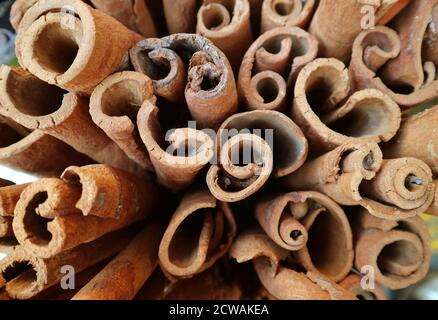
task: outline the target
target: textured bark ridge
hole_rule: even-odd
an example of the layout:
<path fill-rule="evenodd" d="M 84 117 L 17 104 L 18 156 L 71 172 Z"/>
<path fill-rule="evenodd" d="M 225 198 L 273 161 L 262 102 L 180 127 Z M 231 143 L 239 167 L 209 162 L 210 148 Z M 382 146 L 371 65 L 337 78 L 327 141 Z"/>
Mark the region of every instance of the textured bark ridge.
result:
<path fill-rule="evenodd" d="M 75 272 L 79 272 L 115 254 L 126 246 L 132 238 L 131 233 L 123 230 L 105 236 L 92 242 L 82 244 L 72 249 L 57 254 L 49 258 L 43 258 L 33 255 L 21 247 L 17 247 L 12 254 L 0 261 L 0 271 L 2 276 L 6 281 L 5 289 L 9 296 L 14 299 L 29 299 L 37 295 L 37 294 L 59 282 L 65 275 L 65 271 L 63 271 L 63 266 L 68 265 L 72 266 Z"/>
<path fill-rule="evenodd" d="M 350 95 L 351 87 L 348 71 L 343 63 L 333 58 L 320 58 L 306 65 L 298 76 L 295 87 L 295 94 L 292 112 L 292 118 L 303 130 L 310 144 L 312 153 L 320 154 L 325 151 L 331 150 L 344 143 L 367 142 L 382 142 L 390 140 L 396 133 L 400 126 L 401 118 L 400 108 L 389 96 L 375 89 L 369 89 L 357 91 Z"/>
<path fill-rule="evenodd" d="M 261 34 L 277 27 L 295 27 L 306 28 L 311 19 L 317 3 L 313 0 L 302 1 L 300 0 L 265 0 L 263 2 L 261 14 Z"/>
<path fill-rule="evenodd" d="M 346 63 L 350 60 L 352 45 L 357 35 L 363 30 L 362 21 L 365 20 L 367 11 L 363 11 L 364 6 L 370 6 L 374 8 L 375 12 L 375 24 L 385 24 L 388 22 L 407 5 L 406 0 L 350 0 L 344 1 L 329 0 L 320 2 L 312 19 L 309 30 L 318 40 L 320 44 L 320 52 L 323 57 L 334 57 Z"/>
<path fill-rule="evenodd" d="M 179 33 L 194 33 L 196 28 L 196 20 L 197 0 L 180 0 L 176 1 L 172 0 L 163 0 L 163 7 L 167 25 L 167 28 L 170 34 Z"/>
<path fill-rule="evenodd" d="M 155 223 L 147 226 L 101 271 L 82 288 L 71 300 L 132 300 L 153 272 L 158 264 L 158 248 L 164 229 L 163 225 Z"/>
<path fill-rule="evenodd" d="M 124 71 L 110 76 L 97 86 L 93 92 L 90 99 L 90 113 L 95 124 L 99 126 L 129 157 L 144 169 L 151 169 L 151 164 L 148 153 L 139 135 L 137 127 L 137 114 L 143 102 L 148 100 L 155 104 L 156 100 L 153 87 L 152 80 L 144 74 L 130 71 Z"/>
<path fill-rule="evenodd" d="M 60 174 L 68 165 L 84 165 L 92 162 L 89 158 L 79 153 L 69 146 L 57 139 L 38 130 L 30 131 L 9 118 L 0 115 L 0 163 L 15 169 L 40 176 L 55 176 Z M 0 102 L 2 93 L 0 88 Z"/>
<path fill-rule="evenodd" d="M 292 93 L 289 88 L 293 88 L 298 74 L 306 64 L 315 59 L 318 49 L 318 44 L 316 39 L 311 35 L 305 31 L 295 27 L 283 27 L 271 30 L 263 34 L 253 43 L 244 56 L 240 69 L 238 81 L 238 88 L 242 103 L 245 108 L 252 110 L 257 109 L 280 110 L 285 110 L 288 102 L 288 94 Z"/>
<path fill-rule="evenodd" d="M 237 112 L 238 99 L 235 81 L 230 65 L 225 55 L 208 40 L 202 36 L 191 34 L 177 34 L 158 39 L 148 39 L 141 41 L 130 50 L 131 61 L 136 71 L 144 73 L 154 80 L 154 86 L 157 95 L 173 102 L 181 99 L 180 91 L 185 86 L 184 96 L 193 119 L 197 121 L 198 127 L 217 129 L 226 118 Z"/>
<path fill-rule="evenodd" d="M 20 199 L 17 203 L 13 223 L 13 229 L 18 241 L 27 251 L 39 256 L 46 258 L 74 247 L 82 243 L 94 240 L 109 232 L 120 229 L 155 213 L 160 206 L 160 194 L 154 185 L 146 180 L 133 176 L 126 172 L 101 165 L 79 168 L 70 168 L 63 174 L 64 180 L 53 178 L 42 179 L 29 185 L 22 193 Z"/>
<path fill-rule="evenodd" d="M 438 130 L 437 126 L 438 120 L 438 106 L 435 106 L 421 113 L 415 115 L 408 118 L 403 121 L 400 129 L 395 137 L 389 142 L 381 146 L 385 158 L 414 157 L 423 161 L 429 166 L 430 166 L 435 176 L 438 176 L 438 138 L 437 140 Z"/>
<path fill-rule="evenodd" d="M 359 271 L 365 265 L 373 267 L 376 281 L 382 285 L 391 289 L 402 289 L 419 281 L 425 277 L 428 271 L 431 258 L 431 242 L 429 233 L 425 224 L 419 217 L 415 217 L 397 221 L 383 220 L 368 214 L 365 209 L 359 209 L 354 215 L 354 220 L 353 225 L 355 244 L 355 266 Z"/>
<path fill-rule="evenodd" d="M 16 204 L 20 197 L 21 193 L 26 186 L 26 184 L 20 185 L 15 185 L 14 183 L 1 180 L 0 185 L 0 242 L 3 238 L 14 237 L 12 226 L 12 220 L 14 216 L 14 212 Z"/>
<path fill-rule="evenodd" d="M 258 229 L 254 229 L 245 231 L 237 237 L 230 249 L 230 256 L 236 259 L 240 263 L 252 260 L 256 272 L 261 282 L 269 293 L 276 299 L 291 300 L 336 300 L 343 299 L 354 300 L 355 296 L 323 275 L 317 273 L 311 272 L 304 273 L 296 270 L 292 267 L 287 266 L 288 251 L 278 246 L 262 231 Z"/>
<path fill-rule="evenodd" d="M 16 49 L 17 57 L 21 65 L 35 75 L 46 82 L 57 85 L 65 89 L 76 92 L 91 93 L 94 87 L 110 74 L 116 71 L 123 61 L 129 48 L 141 39 L 141 36 L 128 29 L 112 17 L 92 8 L 80 0 L 42 0 L 28 10 L 22 19 L 16 41 Z"/>
<path fill-rule="evenodd" d="M 350 67 L 350 72 L 356 88 L 376 88 L 388 95 L 402 108 L 406 109 L 435 99 L 438 95 L 438 83 L 436 79 L 436 66 L 435 61 L 423 61 L 423 57 L 428 50 L 421 49 L 435 42 L 429 41 L 422 42 L 430 16 L 425 17 L 408 8 L 403 11 L 409 13 L 414 21 L 403 23 L 403 28 L 399 30 L 399 34 L 387 27 L 379 26 L 372 30 L 362 32 L 356 39 L 353 45 L 353 52 Z M 428 5 L 436 1 L 413 1 L 412 5 Z M 420 20 L 425 25 L 419 26 Z M 416 16 L 420 17 L 417 22 Z"/>
<path fill-rule="evenodd" d="M 196 29 L 197 33 L 211 40 L 221 51 L 225 53 L 229 60 L 233 70 L 238 71 L 243 57 L 246 51 L 251 44 L 253 40 L 250 19 L 250 4 L 248 0 L 204 0 L 202 5 L 199 10 L 197 16 L 197 25 Z"/>
<path fill-rule="evenodd" d="M 207 165 L 214 155 L 214 142 L 208 134 L 194 128 L 179 128 L 165 134 L 162 130 L 159 117 L 159 109 L 149 101 L 147 99 L 143 104 L 138 113 L 137 124 L 140 136 L 148 152 L 159 183 L 174 192 L 180 191 L 186 188 L 192 184 L 196 178 L 199 171 Z"/>
<path fill-rule="evenodd" d="M 368 284 L 368 287 L 362 286 L 362 278 L 359 274 L 352 273 L 349 275 L 338 284 L 353 294 L 360 299 L 365 300 L 387 300 L 387 297 L 383 289 L 379 285 L 375 284 L 373 289 Z"/>
<path fill-rule="evenodd" d="M 360 205 L 368 209 L 370 213 L 378 217 L 394 220 L 411 217 L 424 212 L 431 205 L 434 195 L 434 186 L 432 182 L 432 174 L 430 169 L 423 161 L 413 158 L 402 158 L 387 160 L 382 160 L 382 154 L 376 143 L 358 143 L 356 144 L 345 144 L 307 163 L 298 171 L 282 179 L 281 184 L 293 190 L 303 190 L 307 189 L 320 191 L 333 199 L 340 204 L 349 206 Z"/>
<path fill-rule="evenodd" d="M 210 267 L 227 252 L 233 240 L 236 233 L 236 223 L 234 219 L 233 214 L 228 204 L 218 201 L 206 190 L 201 190 L 186 194 L 173 215 L 161 241 L 159 252 L 159 262 L 162 269 L 172 278 L 189 278 L 196 274 L 200 273 Z"/>
<path fill-rule="evenodd" d="M 135 172 L 141 171 L 141 168 L 128 158 L 124 152 L 112 141 L 108 138 L 102 130 L 93 123 L 88 108 L 89 100 L 74 93 L 69 93 L 55 86 L 44 82 L 21 68 L 13 68 L 3 65 L 0 69 L 0 104 L 1 102 L 0 113 L 4 114 L 30 130 L 40 130 L 67 143 L 76 150 L 88 156 L 98 162 L 112 165 L 116 167 Z M 46 102 L 49 98 L 50 103 Z"/>
<path fill-rule="evenodd" d="M 95 8 L 113 17 L 130 29 L 142 35 L 147 38 L 157 36 L 157 31 L 150 12 L 146 4 L 146 0 L 91 0 L 91 2 Z"/>

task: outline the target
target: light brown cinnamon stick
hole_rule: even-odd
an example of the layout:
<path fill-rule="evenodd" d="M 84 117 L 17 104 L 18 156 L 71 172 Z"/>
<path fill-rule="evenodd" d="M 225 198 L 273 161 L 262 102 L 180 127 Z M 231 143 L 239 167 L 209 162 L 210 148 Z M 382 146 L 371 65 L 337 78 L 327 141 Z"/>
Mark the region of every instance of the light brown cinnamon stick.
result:
<path fill-rule="evenodd" d="M 297 76 L 300 71 L 306 64 L 315 59 L 318 49 L 318 44 L 316 39 L 307 32 L 295 27 L 283 27 L 271 30 L 263 34 L 253 43 L 244 56 L 240 69 L 238 81 L 238 88 L 242 103 L 247 108 L 251 110 L 257 109 L 280 110 L 284 110 L 288 101 L 289 88 L 293 88 Z"/>
<path fill-rule="evenodd" d="M 159 109 L 149 101 L 147 99 L 143 104 L 138 113 L 137 124 L 140 136 L 147 149 L 159 183 L 174 192 L 180 191 L 186 188 L 193 183 L 200 170 L 205 167 L 212 158 L 214 154 L 214 143 L 208 134 L 194 128 L 179 128 L 165 134 L 162 130 L 159 118 Z M 164 141 L 167 140 L 168 144 Z"/>
<path fill-rule="evenodd" d="M 435 127 L 438 120 L 438 106 L 435 106 L 421 113 L 417 114 L 405 119 L 404 120 L 398 133 L 392 140 L 382 146 L 382 150 L 386 158 L 413 157 L 420 159 L 430 166 L 435 176 L 438 175 L 438 140 L 435 138 L 438 133 L 438 128 Z"/>
<path fill-rule="evenodd" d="M 90 99 L 90 113 L 94 123 L 100 127 L 129 157 L 144 169 L 151 169 L 151 164 L 147 150 L 142 142 L 136 127 L 138 110 L 145 100 L 150 100 L 154 105 L 156 101 L 153 90 L 152 80 L 145 75 L 137 72 L 125 71 L 110 76 L 97 86 L 93 92 Z"/>
<path fill-rule="evenodd" d="M 130 29 L 142 35 L 147 38 L 157 36 L 156 28 L 148 8 L 145 0 L 91 0 L 91 3 L 99 10 L 113 17 Z"/>
<path fill-rule="evenodd" d="M 31 184 L 23 191 L 15 209 L 13 224 L 13 229 L 18 241 L 28 251 L 36 255 L 46 258 L 79 245 L 82 243 L 92 241 L 109 232 L 120 229 L 153 214 L 159 208 L 160 196 L 155 186 L 146 180 L 112 168 L 101 165 L 82 168 L 69 168 L 63 176 L 68 182 L 53 178 L 40 180 Z M 97 176 L 99 180 L 87 181 L 87 177 Z"/>
<path fill-rule="evenodd" d="M 388 299 L 384 291 L 378 284 L 374 284 L 374 288 L 368 285 L 368 288 L 364 288 L 361 283 L 362 278 L 358 274 L 352 273 L 349 275 L 338 284 L 350 292 L 360 299 L 365 300 L 386 300 Z"/>
<path fill-rule="evenodd" d="M 434 200 L 429 208 L 429 209 L 426 210 L 426 213 L 429 214 L 433 215 L 438 216 L 438 180 L 434 180 L 433 182 L 435 186 L 435 193 Z"/>
<path fill-rule="evenodd" d="M 401 120 L 401 114 L 400 109 L 390 97 L 375 89 L 369 89 L 358 91 L 349 96 L 351 87 L 348 72 L 343 63 L 335 59 L 320 58 L 310 63 L 303 68 L 296 81 L 294 103 L 292 110 L 292 118 L 303 130 L 308 139 L 313 153 L 320 154 L 324 151 L 331 150 L 344 143 L 368 142 L 382 142 L 390 140 L 396 133 L 399 128 Z"/>
<path fill-rule="evenodd" d="M 128 244 L 132 237 L 130 232 L 123 230 L 116 233 L 110 234 L 92 242 L 83 244 L 75 248 L 60 253 L 50 258 L 41 258 L 31 254 L 27 251 L 20 247 L 0 262 L 0 270 L 2 275 L 6 281 L 6 291 L 11 298 L 15 299 L 27 299 L 31 298 L 44 290 L 60 281 L 65 274 L 62 272 L 61 268 L 66 265 L 72 266 L 75 272 L 79 272 L 115 254 Z"/>
<path fill-rule="evenodd" d="M 27 10 L 37 2 L 39 0 L 17 0 L 15 1 L 14 1 L 11 7 L 10 16 L 10 22 L 13 27 L 17 32 L 22 19 Z"/>
<path fill-rule="evenodd" d="M 163 0 L 163 7 L 165 15 L 168 30 L 169 34 L 182 33 L 194 33 L 196 28 L 196 20 L 197 0 L 181 0 L 177 1 L 171 0 Z"/>
<path fill-rule="evenodd" d="M 234 219 L 233 214 L 228 204 L 217 201 L 207 190 L 199 190 L 185 195 L 172 217 L 161 241 L 159 252 L 159 262 L 162 269 L 173 278 L 188 278 L 205 270 L 212 266 L 215 262 L 227 252 L 236 233 L 236 223 Z"/>
<path fill-rule="evenodd" d="M 74 300 L 132 300 L 152 273 L 158 264 L 158 247 L 164 230 L 163 225 L 155 223 L 146 227 L 100 272 L 71 299 Z"/>
<path fill-rule="evenodd" d="M 419 281 L 426 276 L 431 258 L 431 252 L 430 235 L 424 222 L 418 217 L 396 221 L 380 219 L 371 215 L 364 209 L 360 209 L 354 214 L 355 262 L 355 266 L 359 271 L 364 266 L 372 266 L 376 281 L 382 285 L 391 289 L 401 289 L 406 287 Z"/>
<path fill-rule="evenodd" d="M 350 66 L 350 74 L 357 89 L 368 88 L 375 88 L 390 96 L 400 107 L 406 109 L 435 99 L 438 95 L 438 81 L 435 80 L 435 65 L 430 61 L 423 64 L 418 46 L 422 44 L 415 43 L 412 48 L 416 53 L 413 52 L 409 53 L 409 44 L 404 40 L 411 36 L 415 38 L 414 34 L 405 34 L 403 42 L 395 31 L 389 28 L 378 25 L 375 29 L 364 31 L 359 34 L 353 45 L 353 51 Z M 405 56 L 404 60 L 408 59 L 415 62 L 415 66 L 412 66 L 412 62 L 406 63 L 417 70 L 411 73 L 412 79 L 403 80 L 402 75 L 400 75 L 400 80 L 394 79 L 389 79 L 391 71 L 384 72 L 386 65 L 392 61 L 402 61 L 397 59 L 399 59 L 401 52 L 406 52 L 401 56 Z M 416 1 L 412 3 L 421 3 L 425 4 L 430 2 Z M 394 71 L 392 78 L 400 73 Z M 400 69 L 400 71 L 408 69 L 408 66 Z M 407 26 L 413 25 L 407 22 Z M 403 12 L 410 11 L 408 8 Z M 426 78 L 422 73 L 426 73 Z"/>
<path fill-rule="evenodd" d="M 263 2 L 261 14 L 261 34 L 276 27 L 299 27 L 306 30 L 317 4 L 316 0 L 309 0 L 305 1 L 297 0 L 264 0 Z"/>
<path fill-rule="evenodd" d="M 31 130 L 40 130 L 65 142 L 81 153 L 85 154 L 97 162 L 108 164 L 134 172 L 143 170 L 127 157 L 125 153 L 113 142 L 108 138 L 102 130 L 93 123 L 88 110 L 88 99 L 73 93 L 67 93 L 58 87 L 46 83 L 21 68 L 13 68 L 3 65 L 0 69 L 0 101 L 2 105 L 0 112 L 27 128 Z M 51 103 L 46 103 L 49 98 Z"/>
<path fill-rule="evenodd" d="M 222 51 L 223 51 L 229 60 L 232 67 L 237 72 L 243 57 L 246 51 L 253 41 L 250 19 L 250 5 L 248 0 L 204 0 L 197 14 L 197 25 L 196 29 L 197 33 L 209 39 Z"/>
<path fill-rule="evenodd" d="M 141 36 L 131 31 L 116 20 L 100 11 L 96 10 L 79 0 L 41 0 L 27 11 L 21 22 L 16 41 L 16 51 L 18 60 L 22 66 L 46 82 L 77 92 L 91 93 L 94 87 L 110 74 L 116 71 L 118 67 L 122 64 L 128 49 L 141 39 Z"/>
<path fill-rule="evenodd" d="M 432 183 L 432 174 L 430 169 L 423 161 L 413 158 L 402 158 L 387 160 L 382 160 L 382 154 L 376 143 L 360 143 L 343 145 L 309 162 L 296 172 L 282 179 L 281 184 L 293 190 L 301 190 L 305 189 L 316 190 L 326 194 L 339 203 L 348 206 L 361 205 L 368 209 L 373 215 L 387 219 L 395 220 L 414 216 L 424 212 L 432 202 L 434 194 L 434 187 Z"/>
<path fill-rule="evenodd" d="M 172 101 L 172 90 L 168 95 L 160 93 L 161 89 L 166 92 L 166 88 L 178 88 L 174 97 L 179 97 L 180 88 L 185 87 L 184 96 L 193 119 L 197 121 L 197 126 L 201 128 L 208 128 L 217 129 L 226 118 L 237 112 L 237 106 L 238 102 L 235 82 L 231 68 L 225 55 L 208 40 L 202 36 L 190 34 L 176 34 L 160 39 L 147 39 L 140 42 L 130 50 L 131 61 L 136 71 L 144 73 L 154 80 L 156 94 Z M 190 59 L 187 73 L 188 77 L 185 84 L 182 77 L 184 70 L 181 58 Z M 162 68 L 166 64 L 171 66 Z"/>
<path fill-rule="evenodd" d="M 28 184 L 17 185 L 11 183 L 7 184 L 2 184 L 0 191 L 0 238 L 14 237 L 12 226 L 12 221 L 16 204 L 20 197 L 21 193 Z"/>
<path fill-rule="evenodd" d="M 269 293 L 277 299 L 292 300 L 323 300 L 356 299 L 353 295 L 327 278 L 319 274 L 309 272 L 306 274 L 295 270 L 286 266 L 284 262 L 288 255 L 287 251 L 279 247 L 260 230 L 255 229 L 246 231 L 239 235 L 234 242 L 230 250 L 230 255 L 240 263 L 252 260 L 254 265 L 255 270 L 261 282 Z"/>

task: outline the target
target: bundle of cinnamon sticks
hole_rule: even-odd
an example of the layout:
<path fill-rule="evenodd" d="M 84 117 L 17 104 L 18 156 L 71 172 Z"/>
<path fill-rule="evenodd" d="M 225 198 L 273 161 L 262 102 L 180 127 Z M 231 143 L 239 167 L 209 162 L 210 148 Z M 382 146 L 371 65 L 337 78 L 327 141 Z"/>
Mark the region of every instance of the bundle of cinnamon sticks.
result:
<path fill-rule="evenodd" d="M 16 54 L 21 67 L 0 66 L 0 164 L 38 176 L 35 182 L 19 185 L 0 179 L 0 251 L 8 255 L 0 262 L 1 299 L 63 299 L 86 300 L 143 299 L 291 299 L 324 300 L 387 299 L 384 288 L 401 290 L 425 278 L 431 258 L 431 239 L 421 214 L 438 215 L 438 44 L 437 37 L 438 1 L 406 0 L 202 0 L 161 1 L 151 0 L 15 0 L 10 19 L 17 32 Z"/>

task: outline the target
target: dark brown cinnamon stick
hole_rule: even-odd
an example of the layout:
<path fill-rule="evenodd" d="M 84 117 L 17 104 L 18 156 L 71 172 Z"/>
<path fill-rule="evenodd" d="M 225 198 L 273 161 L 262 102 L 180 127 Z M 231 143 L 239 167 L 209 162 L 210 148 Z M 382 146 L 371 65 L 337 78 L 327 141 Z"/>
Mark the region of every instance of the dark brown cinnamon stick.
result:
<path fill-rule="evenodd" d="M 344 143 L 368 142 L 381 142 L 390 140 L 396 133 L 400 126 L 401 116 L 400 109 L 390 97 L 375 89 L 369 89 L 358 91 L 349 96 L 351 87 L 348 72 L 343 63 L 335 59 L 325 59 L 321 58 L 310 63 L 303 68 L 296 81 L 294 103 L 292 110 L 292 118 L 303 130 L 308 139 L 313 153 L 320 154 L 324 151 L 331 150 Z"/>
<path fill-rule="evenodd" d="M 186 194 L 173 215 L 161 241 L 159 252 L 159 259 L 160 265 L 164 271 L 172 277 L 179 278 L 187 278 L 199 273 L 209 268 L 221 257 L 227 252 L 236 233 L 236 224 L 230 207 L 225 203 L 217 201 L 207 190 L 201 190 Z"/>
<path fill-rule="evenodd" d="M 419 281 L 426 276 L 431 258 L 431 252 L 430 235 L 424 222 L 418 217 L 396 221 L 380 219 L 371 215 L 364 209 L 360 209 L 355 213 L 354 218 L 355 258 L 355 266 L 359 271 L 364 266 L 370 266 L 373 268 L 376 281 L 382 285 L 391 289 L 399 289 L 404 288 Z"/>
<path fill-rule="evenodd" d="M 169 0 L 163 0 L 163 5 L 167 26 L 168 30 L 170 34 L 179 33 L 194 33 L 196 28 L 196 20 L 197 0 L 181 0 L 177 1 Z"/>
<path fill-rule="evenodd" d="M 179 100 L 172 97 L 179 97 L 180 88 L 185 87 L 184 96 L 193 119 L 197 121 L 198 127 L 217 129 L 224 120 L 237 111 L 237 95 L 235 82 L 231 68 L 225 55 L 203 36 L 190 34 L 176 34 L 160 39 L 147 39 L 140 42 L 130 50 L 131 61 L 136 71 L 144 73 L 154 80 L 154 85 L 157 95 L 162 96 L 168 100 Z M 188 79 L 183 81 L 184 71 L 182 59 L 189 60 L 187 71 Z M 178 88 L 175 94 L 171 91 L 165 94 L 159 92 L 172 87 Z M 167 67 L 163 68 L 166 64 L 170 65 L 170 69 Z"/>
<path fill-rule="evenodd" d="M 16 41 L 16 49 L 17 57 L 21 65 L 32 73 L 48 83 L 55 84 L 68 90 L 78 92 L 91 93 L 94 87 L 110 74 L 116 71 L 119 66 L 123 64 L 127 50 L 140 40 L 141 36 L 128 29 L 116 20 L 100 11 L 96 10 L 79 0 L 42 0 L 28 10 L 22 19 Z"/>
<path fill-rule="evenodd" d="M 289 92 L 289 88 L 294 86 L 297 75 L 304 66 L 316 57 L 318 49 L 318 45 L 316 39 L 308 33 L 298 28 L 292 27 L 283 27 L 271 30 L 261 35 L 251 46 L 246 53 L 240 67 L 238 83 L 238 88 L 241 100 L 245 107 L 251 110 L 257 109 L 280 110 L 285 110 Z"/>

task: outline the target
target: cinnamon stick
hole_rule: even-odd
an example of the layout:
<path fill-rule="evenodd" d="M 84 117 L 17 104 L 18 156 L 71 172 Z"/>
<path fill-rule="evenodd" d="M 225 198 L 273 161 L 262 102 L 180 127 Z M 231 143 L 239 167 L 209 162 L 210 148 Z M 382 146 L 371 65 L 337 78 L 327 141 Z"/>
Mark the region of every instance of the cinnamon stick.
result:
<path fill-rule="evenodd" d="M 355 261 L 355 267 L 359 270 L 366 265 L 373 268 L 376 281 L 382 285 L 391 289 L 402 289 L 419 281 L 426 276 L 431 258 L 431 239 L 425 223 L 418 217 L 394 221 L 378 218 L 371 215 L 364 209 L 359 209 L 354 215 Z"/>
<path fill-rule="evenodd" d="M 146 227 L 102 270 L 71 299 L 74 300 L 132 300 L 155 269 L 158 263 L 158 248 L 163 232 L 163 226 L 159 224 L 153 224 Z"/>
<path fill-rule="evenodd" d="M 75 272 L 79 272 L 115 254 L 127 245 L 132 237 L 130 232 L 124 230 L 116 233 L 110 234 L 92 242 L 83 244 L 74 248 L 60 253 L 50 258 L 44 258 L 38 257 L 19 247 L 11 254 L 4 259 L 0 261 L 0 271 L 6 282 L 6 291 L 11 298 L 16 299 L 29 299 L 41 292 L 45 289 L 59 282 L 65 274 L 61 273 L 61 268 L 66 265 L 72 266 Z"/>
<path fill-rule="evenodd" d="M 238 88 L 242 103 L 249 110 L 260 109 L 277 110 L 281 111 L 285 109 L 288 101 L 289 88 L 294 86 L 298 74 L 306 64 L 315 59 L 318 49 L 318 44 L 316 39 L 307 32 L 295 27 L 284 27 L 271 30 L 263 34 L 250 46 L 243 59 L 240 69 L 238 81 Z"/>
<path fill-rule="evenodd" d="M 438 216 L 438 180 L 434 180 L 433 182 L 435 186 L 435 193 L 434 200 L 429 208 L 429 209 L 426 210 L 426 213 L 429 214 L 433 215 Z"/>
<path fill-rule="evenodd" d="M 113 17 L 130 29 L 142 35 L 147 38 L 157 36 L 157 31 L 150 12 L 146 4 L 146 0 L 109 0 L 91 0 L 91 2 L 95 8 Z"/>
<path fill-rule="evenodd" d="M 204 0 L 197 14 L 197 25 L 196 29 L 197 33 L 209 39 L 227 56 L 234 71 L 238 71 L 240 65 L 243 57 L 246 51 L 253 41 L 250 19 L 250 4 L 248 0 Z"/>
<path fill-rule="evenodd" d="M 298 171 L 282 179 L 281 183 L 288 188 L 295 190 L 311 189 L 319 191 L 329 196 L 340 204 L 349 206 L 360 205 L 366 208 L 375 216 L 394 220 L 411 217 L 424 212 L 432 202 L 435 188 L 432 184 L 432 174 L 430 169 L 423 161 L 413 158 L 402 158 L 387 160 L 382 160 L 382 154 L 376 143 L 359 143 L 343 145 L 307 163 Z"/>
<path fill-rule="evenodd" d="M 151 164 L 147 150 L 141 140 L 136 126 L 138 110 L 144 101 L 148 100 L 155 104 L 156 100 L 153 90 L 152 80 L 145 75 L 137 72 L 125 71 L 110 76 L 97 86 L 93 92 L 90 99 L 90 113 L 94 123 L 100 127 L 129 157 L 144 169 L 149 169 Z"/>
<path fill-rule="evenodd" d="M 353 273 L 349 275 L 338 284 L 350 292 L 360 299 L 365 300 L 386 300 L 388 299 L 384 291 L 378 284 L 374 284 L 374 289 L 370 285 L 368 288 L 364 288 L 361 284 L 362 277 L 357 274 Z"/>
<path fill-rule="evenodd" d="M 180 88 L 184 86 L 181 75 L 182 63 L 181 59 L 189 60 L 186 84 L 184 96 L 193 119 L 197 121 L 197 127 L 217 129 L 226 118 L 237 112 L 237 95 L 235 82 L 231 68 L 225 55 L 208 40 L 202 36 L 190 34 L 175 34 L 159 39 L 148 39 L 141 41 L 130 50 L 131 61 L 136 71 L 144 73 L 154 80 L 156 94 L 169 100 L 169 96 L 161 93 L 157 88 L 170 88 L 175 87 Z M 170 69 L 161 67 L 165 64 L 170 65 Z M 179 88 L 177 92 L 179 97 Z"/>
<path fill-rule="evenodd" d="M 155 212 L 159 208 L 160 196 L 155 186 L 148 181 L 118 170 L 100 165 L 92 167 L 78 168 L 69 168 L 63 176 L 67 181 L 54 178 L 41 179 L 29 185 L 22 193 L 20 199 L 17 203 L 13 223 L 13 229 L 18 241 L 28 251 L 38 256 L 46 258 L 84 243 L 94 240 L 107 233 L 124 227 L 145 218 Z M 87 181 L 87 177 L 99 176 L 98 180 Z"/>
<path fill-rule="evenodd" d="M 73 93 L 67 93 L 58 87 L 46 83 L 21 68 L 13 68 L 3 65 L 0 69 L 0 101 L 2 105 L 0 112 L 27 128 L 31 130 L 40 130 L 67 143 L 79 152 L 85 154 L 97 162 L 108 164 L 131 171 L 136 172 L 143 170 L 131 161 L 117 145 L 108 138 L 102 130 L 93 123 L 88 110 L 88 99 Z M 46 103 L 49 98 L 51 103 Z"/>
<path fill-rule="evenodd" d="M 263 2 L 261 14 L 261 34 L 277 27 L 298 27 L 306 29 L 311 19 L 317 4 L 315 0 L 302 1 L 300 0 L 265 0 Z"/>
<path fill-rule="evenodd" d="M 13 28 L 17 31 L 18 31 L 19 26 L 22 19 L 27 10 L 37 2 L 39 1 L 37 0 L 15 0 L 12 5 L 11 7 L 10 16 L 10 22 Z"/>
<path fill-rule="evenodd" d="M 237 237 L 230 249 L 230 255 L 240 263 L 252 260 L 256 272 L 261 282 L 269 293 L 276 299 L 293 300 L 323 300 L 356 299 L 353 295 L 329 279 L 322 275 L 309 272 L 305 273 L 295 270 L 285 265 L 285 261 L 288 255 L 287 251 L 279 247 L 260 230 L 255 229 L 245 231 Z"/>
<path fill-rule="evenodd" d="M 400 128 L 396 136 L 390 141 L 382 146 L 382 150 L 386 158 L 411 157 L 417 158 L 425 162 L 433 171 L 434 175 L 438 175 L 438 143 L 436 136 L 438 129 L 435 127 L 438 120 L 438 106 L 435 106 L 420 113 L 404 119 Z"/>
<path fill-rule="evenodd" d="M 41 0 L 27 11 L 21 22 L 16 41 L 16 49 L 17 57 L 21 65 L 42 80 L 51 84 L 55 84 L 65 89 L 76 92 L 91 93 L 94 87 L 110 74 L 116 71 L 119 66 L 123 63 L 128 49 L 141 39 L 141 36 L 131 31 L 116 20 L 100 11 L 96 10 L 79 0 Z"/>
<path fill-rule="evenodd" d="M 208 134 L 194 128 L 179 128 L 174 130 L 170 133 L 164 134 L 161 127 L 159 117 L 159 109 L 149 101 L 147 99 L 143 104 L 138 113 L 137 120 L 137 124 L 140 136 L 149 153 L 150 159 L 157 175 L 158 183 L 175 192 L 181 191 L 193 183 L 200 170 L 205 167 L 212 158 L 214 154 L 214 143 Z M 165 138 L 168 143 L 166 148 Z"/>
<path fill-rule="evenodd" d="M 10 182 L 9 184 L 1 186 L 0 191 L 0 238 L 12 237 L 14 236 L 12 228 L 12 221 L 16 204 L 20 197 L 21 193 L 28 184 L 16 185 Z"/>
<path fill-rule="evenodd" d="M 181 0 L 177 1 L 169 0 L 163 0 L 163 7 L 169 34 L 182 33 L 194 33 L 196 28 L 196 20 L 197 0 Z"/>
<path fill-rule="evenodd" d="M 159 249 L 159 262 L 162 269 L 172 278 L 188 278 L 205 270 L 212 266 L 215 262 L 227 252 L 236 233 L 236 223 L 234 219 L 233 214 L 228 204 L 218 201 L 207 190 L 198 190 L 187 194 L 182 198 L 181 202 L 172 217 L 161 241 Z"/>
<path fill-rule="evenodd" d="M 435 79 L 435 66 L 432 61 L 427 61 L 423 64 L 421 58 L 422 54 L 419 49 L 418 38 L 412 45 L 412 53 L 409 53 L 410 45 L 405 40 L 411 36 L 415 38 L 414 33 L 404 34 L 403 39 L 393 30 L 389 28 L 381 26 L 377 26 L 376 28 L 361 32 L 357 37 L 353 45 L 353 51 L 350 66 L 350 74 L 357 89 L 368 88 L 375 88 L 390 96 L 400 107 L 406 109 L 427 102 L 431 101 L 438 96 L 438 83 Z M 384 71 L 390 62 L 395 61 L 394 63 L 400 64 L 401 58 L 402 56 L 407 66 L 402 68 L 399 71 L 411 69 L 411 76 L 406 75 L 406 79 L 397 71 Z M 429 2 L 415 1 L 414 3 L 418 3 L 429 4 Z M 400 75 L 400 80 L 389 78 Z M 407 8 L 402 12 L 415 12 Z M 419 32 L 416 27 L 414 32 Z M 405 25 L 412 25 L 412 22 Z M 411 62 L 406 62 L 407 58 Z M 400 52 L 404 52 L 403 56 Z"/>
<path fill-rule="evenodd" d="M 399 128 L 401 120 L 400 108 L 390 97 L 375 89 L 369 89 L 358 91 L 349 96 L 351 87 L 348 72 L 343 63 L 335 59 L 329 59 L 321 58 L 307 64 L 299 74 L 296 82 L 294 102 L 292 110 L 292 118 L 303 130 L 308 139 L 313 153 L 320 154 L 325 151 L 331 150 L 344 143 L 369 142 L 382 142 L 390 140 L 396 133 Z"/>

